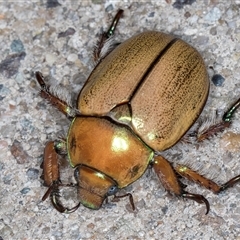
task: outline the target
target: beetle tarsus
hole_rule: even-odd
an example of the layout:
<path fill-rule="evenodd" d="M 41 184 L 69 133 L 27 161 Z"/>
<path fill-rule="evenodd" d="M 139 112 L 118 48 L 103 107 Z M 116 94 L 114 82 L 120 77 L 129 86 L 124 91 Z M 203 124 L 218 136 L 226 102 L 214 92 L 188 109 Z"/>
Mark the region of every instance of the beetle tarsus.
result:
<path fill-rule="evenodd" d="M 221 185 L 219 193 L 221 191 L 227 190 L 226 189 L 230 187 L 231 187 L 240 181 L 240 175 L 237 176 L 231 179 L 227 182 L 225 184 Z"/>
<path fill-rule="evenodd" d="M 110 38 L 114 33 L 117 25 L 119 21 L 119 20 L 121 17 L 123 13 L 123 10 L 121 9 L 119 9 L 113 20 L 111 25 L 110 26 L 108 30 L 105 34 L 106 39 Z"/>
<path fill-rule="evenodd" d="M 240 105 L 240 97 L 225 113 L 222 118 L 222 121 L 218 123 L 214 124 L 210 126 L 204 131 L 200 133 L 197 132 L 197 131 L 193 133 L 193 137 L 195 137 L 197 142 L 201 142 L 223 131 L 224 129 L 229 128 L 233 119 L 234 114 L 239 107 Z M 183 140 L 188 139 L 185 136 L 185 139 L 183 137 Z"/>
<path fill-rule="evenodd" d="M 222 118 L 224 122 L 231 122 L 233 117 L 233 115 L 238 108 L 239 108 L 240 104 L 240 97 L 230 108 L 223 116 L 223 118 Z"/>
<path fill-rule="evenodd" d="M 71 213 L 75 211 L 79 208 L 80 204 L 80 202 L 75 206 L 74 207 L 69 209 L 69 208 L 64 207 L 60 201 L 59 197 L 60 197 L 59 191 L 58 189 L 54 189 L 51 193 L 50 197 L 52 204 L 56 210 L 60 212 L 61 213 L 67 213 L 67 214 Z"/>
<path fill-rule="evenodd" d="M 45 89 L 46 91 L 47 87 L 44 81 L 44 78 L 41 72 L 37 71 L 35 74 L 37 80 L 41 88 L 41 89 Z"/>
<path fill-rule="evenodd" d="M 71 213 L 75 211 L 79 208 L 80 204 L 80 202 L 75 206 L 72 208 L 67 208 L 63 206 L 59 198 L 60 198 L 60 195 L 58 187 L 61 186 L 75 186 L 72 184 L 66 184 L 68 185 L 59 184 L 55 182 L 50 186 L 42 198 L 42 201 L 45 201 L 49 196 L 50 194 L 50 199 L 52 203 L 52 204 L 56 210 L 62 213 Z"/>
<path fill-rule="evenodd" d="M 182 195 L 182 197 L 193 200 L 199 203 L 205 203 L 207 211 L 206 210 L 206 215 L 207 215 L 210 209 L 210 205 L 207 199 L 203 196 L 198 194 L 194 194 L 186 192 L 185 191 Z"/>

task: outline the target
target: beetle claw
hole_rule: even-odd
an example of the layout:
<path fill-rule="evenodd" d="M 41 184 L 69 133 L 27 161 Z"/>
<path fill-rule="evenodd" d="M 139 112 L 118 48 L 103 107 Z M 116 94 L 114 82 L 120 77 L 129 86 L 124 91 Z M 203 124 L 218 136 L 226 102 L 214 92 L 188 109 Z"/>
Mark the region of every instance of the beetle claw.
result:
<path fill-rule="evenodd" d="M 206 210 L 206 215 L 207 215 L 210 209 L 210 205 L 207 199 L 203 196 L 198 194 L 194 194 L 186 192 L 181 195 L 185 198 L 191 199 L 199 203 L 205 203 L 207 211 Z"/>
<path fill-rule="evenodd" d="M 80 204 L 80 201 L 77 205 L 70 209 L 63 206 L 59 198 L 60 198 L 60 194 L 59 191 L 58 186 L 61 186 L 57 184 L 54 184 L 50 186 L 42 198 L 42 201 L 45 201 L 49 196 L 50 194 L 50 197 L 52 204 L 56 210 L 57 210 L 61 213 L 67 213 L 67 214 L 71 213 L 75 211 L 79 208 Z M 68 186 L 72 187 L 74 185 L 72 184 L 64 185 L 64 186 Z"/>
<path fill-rule="evenodd" d="M 67 214 L 71 213 L 75 211 L 79 208 L 80 204 L 80 202 L 75 206 L 74 207 L 69 209 L 69 208 L 64 207 L 60 201 L 59 197 L 60 197 L 59 191 L 58 188 L 57 189 L 53 189 L 51 193 L 50 197 L 52 204 L 55 208 L 57 210 L 61 213 L 67 213 Z"/>

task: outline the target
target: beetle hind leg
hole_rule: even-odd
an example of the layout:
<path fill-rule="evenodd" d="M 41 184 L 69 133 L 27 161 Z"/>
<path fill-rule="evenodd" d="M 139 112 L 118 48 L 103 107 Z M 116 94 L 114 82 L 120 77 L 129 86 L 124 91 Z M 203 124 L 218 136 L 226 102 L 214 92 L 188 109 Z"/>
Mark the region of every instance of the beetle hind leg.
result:
<path fill-rule="evenodd" d="M 157 175 L 164 187 L 167 191 L 174 194 L 178 196 L 181 196 L 185 198 L 193 200 L 199 203 L 205 203 L 207 209 L 206 214 L 210 211 L 210 207 L 208 200 L 203 196 L 198 194 L 189 193 L 184 190 L 186 186 L 180 182 L 178 178 L 177 177 L 177 173 L 171 165 L 166 159 L 161 156 L 155 156 L 155 161 L 154 159 L 153 167 Z"/>
<path fill-rule="evenodd" d="M 225 183 L 221 185 L 219 185 L 213 181 L 205 177 L 185 166 L 179 165 L 175 168 L 175 170 L 176 172 L 183 177 L 188 179 L 188 180 L 196 182 L 202 186 L 203 186 L 208 189 L 217 194 L 218 193 L 227 189 L 231 187 L 240 181 L 240 175 L 237 176 L 231 179 Z"/>
<path fill-rule="evenodd" d="M 222 121 L 218 122 L 220 123 L 212 124 L 208 125 L 210 126 L 204 127 L 203 126 L 203 130 L 200 130 L 201 127 L 195 132 L 192 134 L 195 135 L 197 142 L 200 142 L 206 139 L 208 139 L 218 133 L 223 131 L 226 128 L 230 127 L 231 123 L 233 119 L 234 114 L 239 107 L 240 105 L 240 97 L 235 103 L 231 105 L 231 106 L 225 113 L 222 118 Z M 192 135 L 191 133 L 190 135 Z"/>
<path fill-rule="evenodd" d="M 177 167 L 175 170 L 182 176 L 192 181 L 194 181 L 205 187 L 210 190 L 217 194 L 218 193 L 227 189 L 231 187 L 240 181 L 240 175 L 238 175 L 231 179 L 225 183 L 221 185 L 219 185 L 213 181 L 209 179 L 208 179 L 187 167 L 185 166 L 177 166 Z"/>

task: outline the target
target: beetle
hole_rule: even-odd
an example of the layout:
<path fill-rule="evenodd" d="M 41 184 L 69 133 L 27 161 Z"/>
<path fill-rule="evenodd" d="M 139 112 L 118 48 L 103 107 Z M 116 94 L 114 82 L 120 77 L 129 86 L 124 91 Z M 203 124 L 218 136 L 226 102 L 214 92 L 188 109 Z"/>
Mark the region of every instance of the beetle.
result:
<path fill-rule="evenodd" d="M 41 88 L 40 96 L 48 101 L 71 120 L 67 138 L 48 142 L 45 148 L 43 164 L 43 180 L 48 189 L 42 200 L 50 197 L 53 206 L 60 212 L 70 213 L 76 210 L 81 204 L 90 209 L 99 209 L 110 195 L 116 198 L 129 197 L 131 205 L 135 208 L 132 195 L 128 193 L 124 195 L 117 195 L 118 191 L 132 183 L 142 176 L 148 166 L 152 167 L 166 190 L 174 195 L 193 200 L 206 205 L 206 215 L 210 208 L 208 200 L 202 195 L 187 192 L 178 175 L 197 182 L 216 193 L 220 192 L 232 186 L 240 180 L 240 174 L 220 186 L 188 167 L 183 165 L 174 166 L 160 154 L 178 143 L 198 118 L 206 102 L 209 91 L 209 81 L 207 71 L 203 59 L 197 50 L 182 40 L 171 35 L 154 31 L 149 31 L 138 34 L 120 44 L 110 47 L 108 51 L 104 50 L 104 45 L 114 33 L 119 20 L 124 12 L 119 9 L 108 31 L 101 34 L 93 55 L 97 63 L 80 92 L 75 107 L 60 98 L 45 82 L 44 78 L 40 72 L 36 72 L 36 78 Z M 239 98 L 223 116 L 222 121 L 209 127 L 200 133 L 196 130 L 190 134 L 196 141 L 200 142 L 222 131 L 231 125 L 234 113 L 239 106 L 240 100 Z M 75 168 L 74 173 L 76 184 L 63 184 L 60 179 L 58 160 L 58 154 L 67 155 L 71 166 Z M 79 204 L 71 208 L 67 208 L 61 203 L 59 189 L 62 186 L 77 188 Z"/>

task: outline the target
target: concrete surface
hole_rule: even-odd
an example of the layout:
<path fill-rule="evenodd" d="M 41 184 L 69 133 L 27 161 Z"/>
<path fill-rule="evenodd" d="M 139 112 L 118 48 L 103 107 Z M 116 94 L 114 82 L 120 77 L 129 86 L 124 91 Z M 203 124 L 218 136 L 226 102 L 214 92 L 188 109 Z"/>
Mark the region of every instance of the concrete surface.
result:
<path fill-rule="evenodd" d="M 69 125 L 68 120 L 38 96 L 38 88 L 34 75 L 34 71 L 41 71 L 53 84 L 62 86 L 75 96 L 91 71 L 91 53 L 96 40 L 96 36 L 102 28 L 106 29 L 115 13 L 120 8 L 124 9 L 124 15 L 119 24 L 115 39 L 119 42 L 123 41 L 134 34 L 149 29 L 153 29 L 177 35 L 197 48 L 203 56 L 210 74 L 221 74 L 225 80 L 219 87 L 211 83 L 210 97 L 203 115 L 212 116 L 215 111 L 220 115 L 240 96 L 240 58 L 240 1 L 208 0 L 187 1 L 193 4 L 183 4 L 182 8 L 172 0 L 142 1 L 93 0 L 73 1 L 43 1 L 0 1 L 0 102 L 0 239 L 141 239 L 240 239 L 240 209 L 239 205 L 240 193 L 240 184 L 217 195 L 193 183 L 186 181 L 188 191 L 204 195 L 209 200 L 211 207 L 209 214 L 205 215 L 205 206 L 192 201 L 170 196 L 161 186 L 155 174 L 148 170 L 143 177 L 127 188 L 133 195 L 137 210 L 132 212 L 128 199 L 122 199 L 118 202 L 110 202 L 97 212 L 81 207 L 72 214 L 60 214 L 52 206 L 48 199 L 42 203 L 41 199 L 46 190 L 42 185 L 40 177 L 42 171 L 40 167 L 45 143 L 60 136 L 65 136 Z M 197 146 L 188 145 L 183 147 L 179 145 L 167 153 L 169 161 L 186 162 L 210 177 L 214 177 L 217 182 L 222 183 L 240 173 L 239 154 L 240 113 L 237 113 L 232 127 L 220 135 Z M 69 189 L 64 189 L 63 200 L 67 205 L 74 205 L 74 195 Z M 72 172 L 68 169 L 71 175 L 63 177 L 63 181 L 72 181 Z"/>

